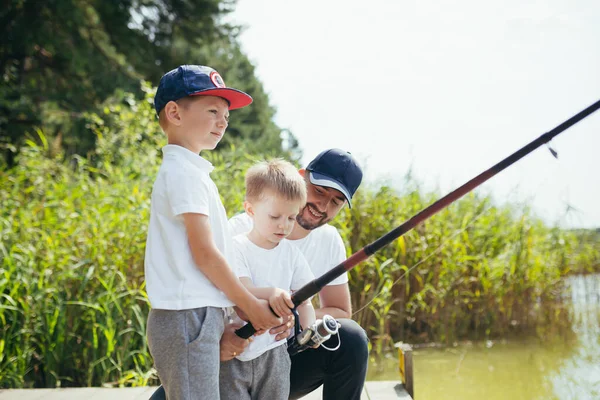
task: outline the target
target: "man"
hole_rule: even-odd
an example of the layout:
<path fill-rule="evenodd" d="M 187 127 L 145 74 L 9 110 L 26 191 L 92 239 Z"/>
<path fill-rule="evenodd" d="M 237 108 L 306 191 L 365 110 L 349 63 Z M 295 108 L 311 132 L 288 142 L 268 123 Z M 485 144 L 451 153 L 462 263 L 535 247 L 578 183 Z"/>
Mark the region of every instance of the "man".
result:
<path fill-rule="evenodd" d="M 368 355 L 367 337 L 363 329 L 351 319 L 352 311 L 347 275 L 343 274 L 323 288 L 319 294 L 320 308 L 316 309 L 317 319 L 326 314 L 333 316 L 342 324 L 338 334 L 325 343 L 326 348 L 335 348 L 341 342 L 340 347 L 333 352 L 322 347 L 307 350 L 292 356 L 290 399 L 298 399 L 323 385 L 323 400 L 360 399 L 367 371 Z M 335 217 L 347 202 L 350 207 L 352 198 L 362 180 L 362 172 L 356 160 L 347 152 L 337 149 L 329 149 L 319 154 L 301 173 L 304 177 L 307 187 L 307 203 L 299 214 L 293 230 L 287 239 L 301 250 L 308 262 L 315 276 L 319 276 L 346 259 L 345 248 L 341 237 L 335 228 L 327 223 Z M 220 355 L 221 361 L 226 361 L 241 353 L 249 341 L 237 337 L 234 332 L 240 326 L 233 324 L 226 327 L 221 342 Z M 231 218 L 230 223 L 234 234 L 251 231 L 252 221 L 245 213 Z M 278 333 L 278 339 L 287 337 L 293 325 L 291 321 L 284 325 L 271 329 L 271 333 Z M 152 396 L 152 400 L 165 399 L 161 388 Z"/>

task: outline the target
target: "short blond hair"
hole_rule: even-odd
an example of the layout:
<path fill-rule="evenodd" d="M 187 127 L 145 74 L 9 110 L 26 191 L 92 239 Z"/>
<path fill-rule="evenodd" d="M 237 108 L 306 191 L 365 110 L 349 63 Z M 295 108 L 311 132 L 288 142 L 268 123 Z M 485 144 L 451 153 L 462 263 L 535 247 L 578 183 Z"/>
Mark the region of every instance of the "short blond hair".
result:
<path fill-rule="evenodd" d="M 287 200 L 306 203 L 307 194 L 305 181 L 296 168 L 291 163 L 279 158 L 266 161 L 259 162 L 248 169 L 245 180 L 246 188 L 246 200 L 251 201 L 261 200 L 264 196 L 265 192 L 269 190 Z"/>

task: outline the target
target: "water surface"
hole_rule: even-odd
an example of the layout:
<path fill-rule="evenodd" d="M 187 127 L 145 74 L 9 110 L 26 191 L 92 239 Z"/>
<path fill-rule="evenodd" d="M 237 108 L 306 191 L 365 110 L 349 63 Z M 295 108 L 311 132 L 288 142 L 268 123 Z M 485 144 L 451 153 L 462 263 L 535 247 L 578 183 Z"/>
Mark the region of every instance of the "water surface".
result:
<path fill-rule="evenodd" d="M 417 348 L 413 353 L 415 398 L 419 400 L 449 399 L 464 400 L 486 399 L 490 400 L 511 399 L 515 400 L 570 399 L 585 400 L 600 399 L 600 275 L 568 277 L 565 283 L 565 302 L 573 322 L 568 335 L 554 329 L 548 329 L 552 334 L 539 333 L 544 339 L 519 338 L 503 341 L 462 344 L 451 348 Z M 370 365 L 368 380 L 399 380 L 397 359 L 393 356 Z"/>

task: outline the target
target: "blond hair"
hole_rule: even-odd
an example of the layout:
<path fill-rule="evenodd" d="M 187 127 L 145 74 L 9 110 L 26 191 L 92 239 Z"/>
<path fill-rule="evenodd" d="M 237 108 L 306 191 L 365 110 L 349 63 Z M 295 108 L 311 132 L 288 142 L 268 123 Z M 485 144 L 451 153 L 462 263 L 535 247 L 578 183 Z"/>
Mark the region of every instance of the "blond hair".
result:
<path fill-rule="evenodd" d="M 249 201 L 254 201 L 262 199 L 266 191 L 270 190 L 277 195 L 282 197 L 287 200 L 293 201 L 306 202 L 306 185 L 305 181 L 296 168 L 290 163 L 282 159 L 274 159 L 272 160 L 259 162 L 248 169 L 245 180 L 246 186 L 246 199 Z"/>

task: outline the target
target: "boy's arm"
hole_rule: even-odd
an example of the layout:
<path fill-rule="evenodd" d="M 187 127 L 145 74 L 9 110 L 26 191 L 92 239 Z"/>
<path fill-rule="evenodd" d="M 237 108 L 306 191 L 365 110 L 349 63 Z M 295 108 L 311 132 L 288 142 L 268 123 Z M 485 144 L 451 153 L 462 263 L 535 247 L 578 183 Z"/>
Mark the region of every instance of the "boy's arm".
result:
<path fill-rule="evenodd" d="M 255 328 L 264 329 L 283 323 L 270 310 L 267 302 L 259 300 L 250 293 L 241 283 L 227 263 L 224 257 L 214 243 L 208 217 L 204 214 L 184 213 L 183 218 L 193 259 L 196 265 L 205 276 L 246 314 Z"/>
<path fill-rule="evenodd" d="M 251 294 L 260 299 L 268 300 L 271 308 L 280 317 L 293 315 L 290 310 L 294 307 L 294 305 L 288 292 L 282 289 L 273 287 L 256 287 L 249 277 L 239 277 L 241 283 L 246 287 Z"/>
<path fill-rule="evenodd" d="M 242 276 L 239 279 L 243 286 L 252 294 L 256 297 L 260 299 L 268 300 L 275 292 L 277 288 L 271 287 L 256 287 L 253 283 L 249 277 Z"/>

